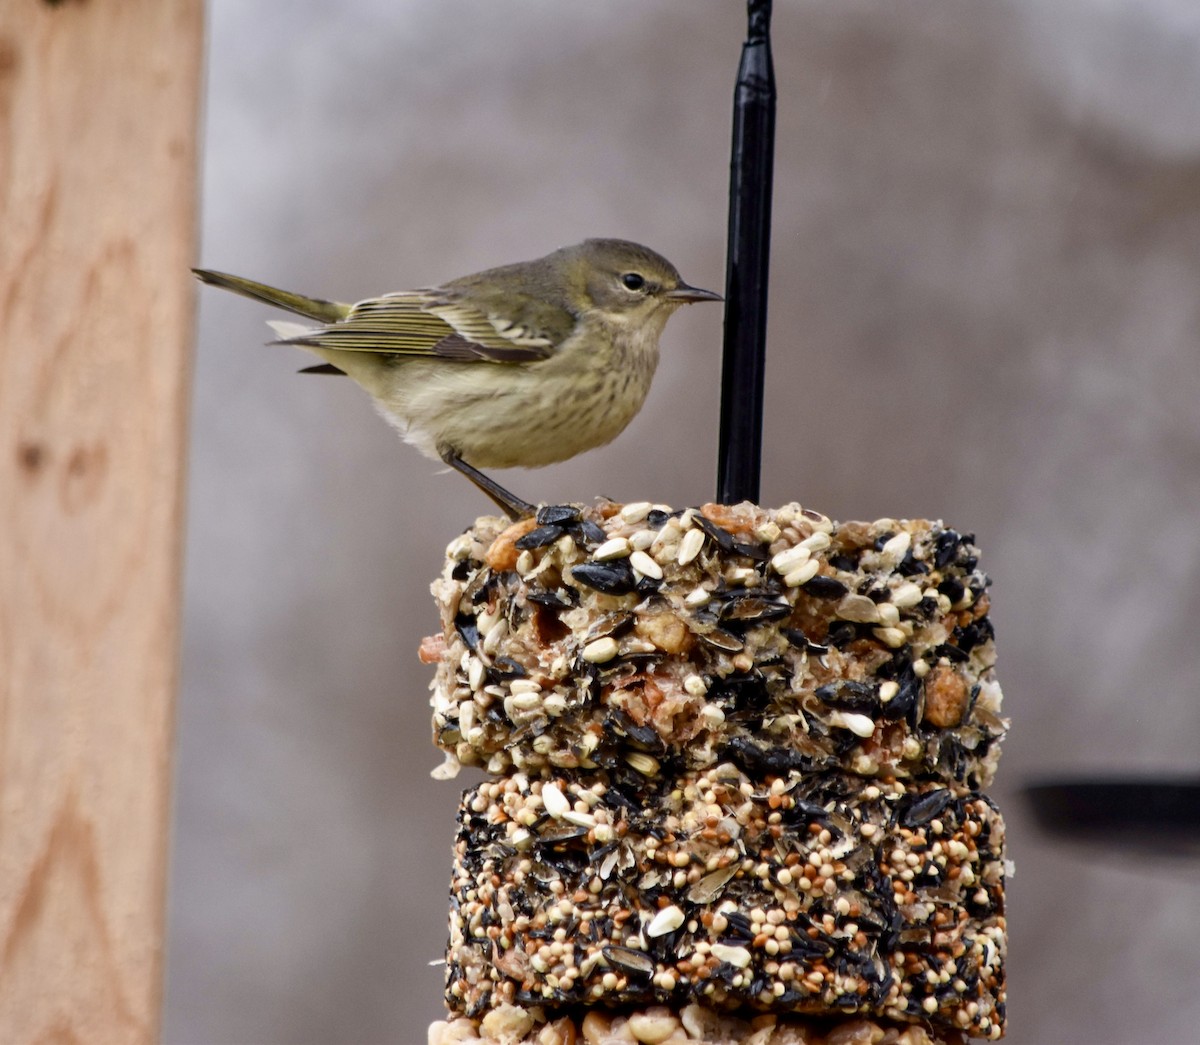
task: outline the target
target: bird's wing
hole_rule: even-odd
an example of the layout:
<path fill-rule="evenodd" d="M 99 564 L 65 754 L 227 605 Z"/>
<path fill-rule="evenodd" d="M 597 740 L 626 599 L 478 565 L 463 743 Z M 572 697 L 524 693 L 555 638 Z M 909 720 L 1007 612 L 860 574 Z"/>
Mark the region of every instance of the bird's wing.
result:
<path fill-rule="evenodd" d="M 562 321 L 547 323 L 540 330 L 519 310 L 514 320 L 479 306 L 451 287 L 424 291 L 401 292 L 355 303 L 345 320 L 297 332 L 281 338 L 282 343 L 312 346 L 329 349 L 465 361 L 480 360 L 509 363 L 534 361 L 548 357 L 574 321 L 564 312 L 569 324 L 564 328 Z"/>

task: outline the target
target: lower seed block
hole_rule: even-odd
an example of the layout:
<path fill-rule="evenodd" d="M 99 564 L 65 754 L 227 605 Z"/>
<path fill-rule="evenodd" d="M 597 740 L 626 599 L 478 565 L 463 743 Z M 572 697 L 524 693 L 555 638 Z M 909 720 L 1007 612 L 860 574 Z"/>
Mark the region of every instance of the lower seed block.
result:
<path fill-rule="evenodd" d="M 912 1023 L 942 1031 L 998 1039 L 1004 1029 L 1004 828 L 999 814 L 985 796 L 960 785 L 864 779 L 845 774 L 775 777 L 759 783 L 728 762 L 705 770 L 662 775 L 652 783 L 632 769 L 567 778 L 534 779 L 518 774 L 485 782 L 463 794 L 452 889 L 446 996 L 450 1011 L 478 1019 L 509 1004 L 553 1014 L 575 1006 L 701 1005 L 716 1012 L 839 1013 Z"/>

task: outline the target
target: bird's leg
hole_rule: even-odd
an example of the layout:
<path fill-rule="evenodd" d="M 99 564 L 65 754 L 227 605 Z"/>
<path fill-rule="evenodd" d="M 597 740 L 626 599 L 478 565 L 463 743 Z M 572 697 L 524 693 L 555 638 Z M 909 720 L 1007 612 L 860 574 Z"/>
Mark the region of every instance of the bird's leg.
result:
<path fill-rule="evenodd" d="M 454 450 L 442 449 L 438 452 L 445 463 L 466 477 L 492 500 L 514 521 L 535 515 L 536 507 L 518 497 L 464 461 Z"/>

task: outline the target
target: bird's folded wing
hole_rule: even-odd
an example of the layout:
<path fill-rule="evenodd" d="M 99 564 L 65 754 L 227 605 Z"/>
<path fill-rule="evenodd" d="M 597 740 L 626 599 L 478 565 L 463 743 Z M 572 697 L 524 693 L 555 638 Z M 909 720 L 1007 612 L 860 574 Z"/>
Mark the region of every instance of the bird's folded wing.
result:
<path fill-rule="evenodd" d="M 555 341 L 550 334 L 532 329 L 530 324 L 510 321 L 486 313 L 447 289 L 396 293 L 356 303 L 345 320 L 297 332 L 281 339 L 284 343 L 342 350 L 465 361 L 522 362 L 544 359 L 552 353 Z"/>

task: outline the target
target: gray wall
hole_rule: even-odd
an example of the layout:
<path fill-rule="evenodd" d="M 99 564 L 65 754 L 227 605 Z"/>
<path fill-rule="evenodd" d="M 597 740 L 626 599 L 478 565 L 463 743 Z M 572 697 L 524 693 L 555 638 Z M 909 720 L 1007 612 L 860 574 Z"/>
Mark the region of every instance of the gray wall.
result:
<path fill-rule="evenodd" d="M 1200 13 L 1189 0 L 787 1 L 775 5 L 775 52 L 780 88 L 763 503 L 797 499 L 837 517 L 934 516 L 977 534 L 993 585 L 1001 674 L 1013 727 L 997 787 L 1019 872 L 1011 888 L 1011 1042 L 1181 1042 L 1196 1034 L 1200 887 L 1196 862 L 1067 847 L 1036 834 L 1016 790 L 1035 776 L 1071 772 L 1196 771 L 1200 728 L 1194 612 L 1200 614 L 1198 339 L 1200 335 Z M 180 700 L 165 1040 L 169 1042 L 418 1042 L 441 1011 L 439 968 L 456 785 L 431 782 L 427 682 L 415 646 L 438 622 L 428 590 L 446 543 L 489 505 L 469 486 L 403 447 L 349 382 L 292 376 L 307 357 L 263 343 L 270 311 L 210 290 L 202 295 L 194 403 L 183 689 Z M 202 263 L 344 300 L 441 280 L 598 234 L 637 238 L 670 256 L 692 283 L 722 286 L 730 98 L 744 6 L 731 0 L 657 0 L 651 3 L 214 0 L 211 9 Z M 650 499 L 684 506 L 713 495 L 722 316 L 701 305 L 672 320 L 650 405 L 615 445 L 550 469 L 499 475 L 528 499 Z"/>

